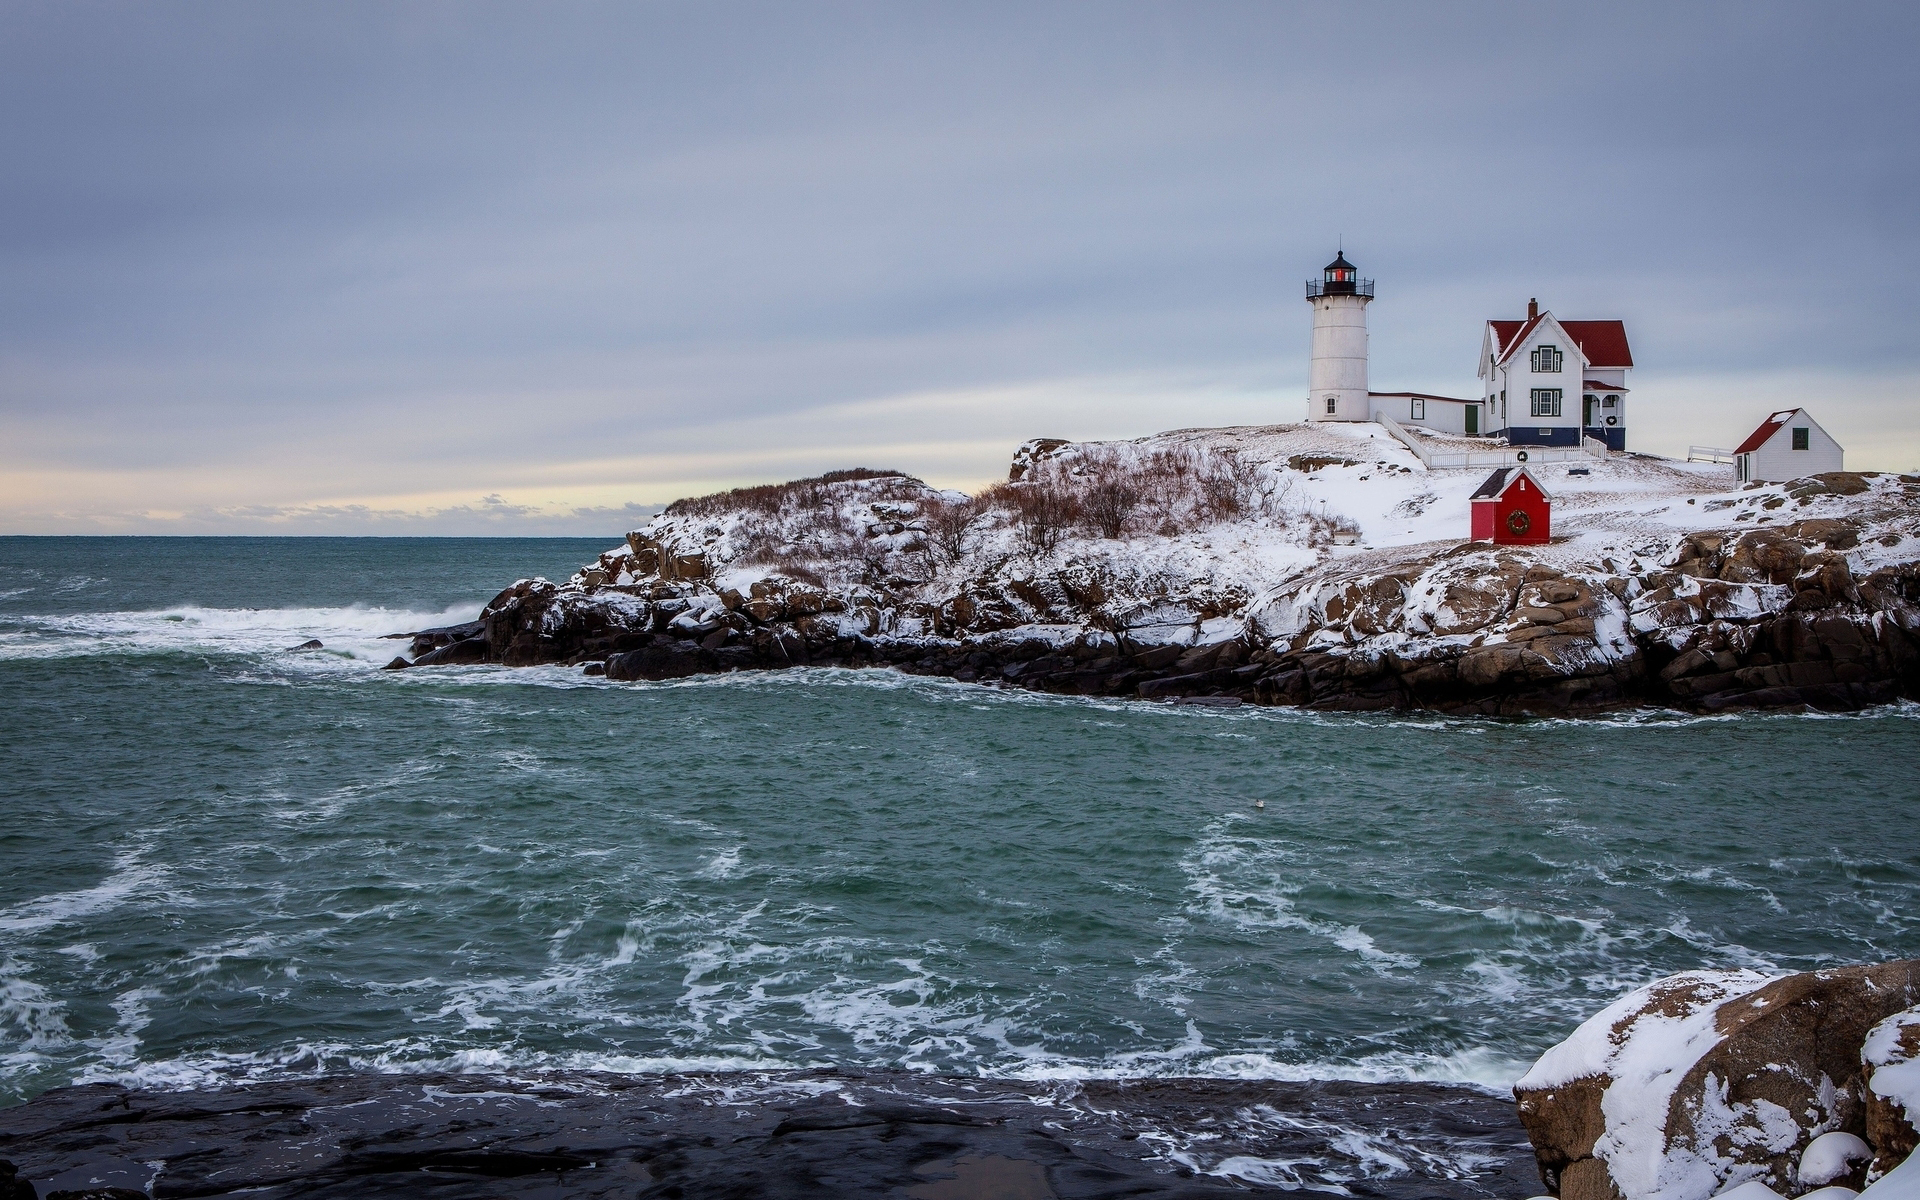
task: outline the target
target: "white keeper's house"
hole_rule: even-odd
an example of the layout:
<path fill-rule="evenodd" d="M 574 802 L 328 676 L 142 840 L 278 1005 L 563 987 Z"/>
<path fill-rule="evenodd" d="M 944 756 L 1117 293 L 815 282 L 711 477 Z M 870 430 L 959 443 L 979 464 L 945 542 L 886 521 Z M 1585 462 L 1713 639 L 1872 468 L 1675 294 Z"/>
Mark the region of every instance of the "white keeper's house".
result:
<path fill-rule="evenodd" d="M 1579 446 L 1583 436 L 1600 439 L 1613 451 L 1625 450 L 1626 374 L 1634 366 L 1623 322 L 1616 320 L 1560 320 L 1530 300 L 1526 320 L 1489 320 L 1486 324 L 1479 369 L 1491 432 L 1504 432 L 1511 445 Z"/>
<path fill-rule="evenodd" d="M 1374 298 L 1374 280 L 1362 279 L 1342 251 L 1306 289 L 1313 311 L 1308 421 L 1377 421 L 1384 415 L 1399 424 L 1470 437 L 1502 437 L 1511 446 L 1578 447 L 1589 437 L 1615 452 L 1626 449 L 1626 376 L 1634 365 L 1623 322 L 1616 320 L 1562 321 L 1530 300 L 1525 320 L 1487 320 L 1479 361 L 1482 395 L 1472 399 L 1417 392 L 1374 392 L 1369 389 L 1367 307 Z"/>

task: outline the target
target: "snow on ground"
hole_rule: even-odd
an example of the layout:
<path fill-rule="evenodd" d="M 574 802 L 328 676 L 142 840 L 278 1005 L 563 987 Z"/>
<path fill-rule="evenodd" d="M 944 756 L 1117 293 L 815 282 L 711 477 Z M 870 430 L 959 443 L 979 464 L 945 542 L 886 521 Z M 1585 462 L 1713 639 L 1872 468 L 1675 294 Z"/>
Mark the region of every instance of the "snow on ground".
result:
<path fill-rule="evenodd" d="M 1362 587 L 1389 574 L 1403 581 L 1411 608 L 1379 622 L 1367 635 L 1446 634 L 1463 579 L 1495 570 L 1498 553 L 1484 544 L 1465 558 L 1471 493 L 1487 478 L 1487 469 L 1429 469 L 1381 425 L 1339 423 L 1177 430 L 1122 443 L 1027 443 L 1014 459 L 1020 481 L 971 499 L 903 476 L 850 473 L 681 502 L 633 536 L 632 543 L 576 577 L 575 584 L 629 583 L 653 574 L 744 594 L 773 575 L 847 598 L 847 608 L 876 610 L 872 632 L 1028 626 L 1085 620 L 1152 642 L 1235 637 L 1248 619 L 1289 624 L 1294 610 L 1331 623 L 1325 605 L 1352 611 Z M 1860 541 L 1846 552 L 1855 575 L 1913 557 L 1920 544 L 1920 478 L 1852 476 L 1847 496 L 1816 484 L 1739 485 L 1730 466 L 1683 462 L 1629 453 L 1528 467 L 1553 499 L 1553 542 L 1525 549 L 1525 560 L 1588 578 L 1643 572 L 1671 559 L 1685 534 L 1741 531 L 1844 516 L 1860 526 Z M 1119 480 L 1135 493 L 1116 537 L 1090 514 L 1097 491 Z M 1600 635 L 1625 635 L 1626 612 L 1603 595 L 1589 605 Z M 1047 488 L 1075 497 L 1075 516 L 1036 514 L 1031 501 Z M 974 619 L 950 615 L 957 600 L 973 606 Z M 1376 589 L 1375 600 L 1394 609 L 1396 598 Z"/>

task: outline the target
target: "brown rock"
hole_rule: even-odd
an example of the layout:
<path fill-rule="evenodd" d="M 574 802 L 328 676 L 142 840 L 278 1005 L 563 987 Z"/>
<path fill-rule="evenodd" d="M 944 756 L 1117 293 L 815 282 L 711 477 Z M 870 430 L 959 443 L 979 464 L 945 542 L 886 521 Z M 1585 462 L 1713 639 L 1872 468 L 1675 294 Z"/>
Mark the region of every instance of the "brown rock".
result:
<path fill-rule="evenodd" d="M 1672 1200 L 1705 1200 L 1735 1180 L 1757 1178 L 1785 1196 L 1798 1192 L 1798 1158 L 1815 1133 L 1835 1129 L 1858 1133 L 1866 1129 L 1861 1048 L 1870 1028 L 1920 1000 L 1920 959 L 1873 966 L 1838 968 L 1768 980 L 1754 971 L 1692 972 L 1663 980 L 1619 1000 L 1546 1055 L 1516 1088 L 1519 1115 L 1529 1131 L 1545 1183 L 1562 1200 L 1631 1200 L 1657 1190 Z"/>
<path fill-rule="evenodd" d="M 1548 625 L 1557 624 L 1567 619 L 1567 614 L 1557 607 L 1522 607 L 1516 609 L 1512 615 L 1517 619 L 1528 621 L 1535 624 Z"/>
<path fill-rule="evenodd" d="M 1446 584 L 1441 609 L 1453 618 L 1437 622 L 1432 633 L 1443 636 L 1470 632 L 1482 628 L 1505 614 L 1512 605 L 1514 594 L 1521 582 L 1517 565 L 1465 578 L 1452 580 Z"/>
<path fill-rule="evenodd" d="M 1471 650 L 1459 660 L 1457 671 L 1460 681 L 1471 686 L 1490 687 L 1506 676 L 1522 669 L 1524 652 L 1521 648 L 1501 645 L 1488 645 Z"/>
<path fill-rule="evenodd" d="M 1920 1072 L 1920 1007 L 1888 1017 L 1870 1031 L 1863 1046 L 1863 1069 L 1866 1075 L 1865 1100 L 1866 1104 L 1865 1137 L 1876 1154 L 1867 1174 L 1869 1179 L 1879 1178 L 1906 1160 L 1920 1142 L 1920 1106 L 1911 1105 L 1912 1095 L 1902 1097 L 1891 1079 L 1876 1083 L 1879 1071 L 1904 1066 L 1906 1072 Z"/>
<path fill-rule="evenodd" d="M 1799 569 L 1806 550 L 1804 544 L 1786 535 L 1783 530 L 1757 529 L 1743 534 L 1719 571 L 1717 577 L 1728 582 L 1768 582 L 1784 584 L 1790 582 Z"/>
<path fill-rule="evenodd" d="M 827 599 L 823 593 L 805 589 L 792 591 L 788 594 L 786 606 L 788 611 L 796 615 L 811 615 L 825 611 Z"/>
<path fill-rule="evenodd" d="M 1843 555 L 1829 551 L 1806 555 L 1793 582 L 1795 589 L 1820 591 L 1835 599 L 1858 600 L 1859 596 L 1854 584 L 1849 566 Z"/>
<path fill-rule="evenodd" d="M 1856 547 L 1859 543 L 1861 527 L 1858 522 L 1846 519 L 1808 519 L 1788 526 L 1785 532 L 1792 537 L 1808 542 L 1818 542 L 1831 550 L 1842 551 Z"/>
<path fill-rule="evenodd" d="M 680 554 L 669 551 L 661 555 L 659 573 L 663 578 L 677 580 L 695 580 L 704 579 L 708 573 L 708 562 L 703 554 Z"/>
<path fill-rule="evenodd" d="M 1844 496 L 1860 494 L 1868 490 L 1870 486 L 1866 478 L 1862 473 L 1840 471 L 1823 473 L 1810 477 L 1825 486 L 1823 490 L 1831 494 Z"/>
<path fill-rule="evenodd" d="M 1526 625 L 1505 632 L 1505 640 L 1510 644 L 1524 642 L 1532 639 L 1550 636 L 1557 630 L 1558 626 L 1550 625 Z"/>

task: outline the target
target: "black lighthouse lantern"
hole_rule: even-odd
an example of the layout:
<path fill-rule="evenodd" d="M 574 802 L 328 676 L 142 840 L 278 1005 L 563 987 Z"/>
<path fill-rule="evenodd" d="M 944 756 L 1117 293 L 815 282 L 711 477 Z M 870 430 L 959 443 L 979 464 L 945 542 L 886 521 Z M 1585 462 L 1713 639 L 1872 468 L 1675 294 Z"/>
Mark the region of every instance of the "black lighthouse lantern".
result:
<path fill-rule="evenodd" d="M 1308 299 L 1324 296 L 1349 295 L 1371 297 L 1373 293 L 1373 281 L 1360 279 L 1356 268 L 1345 259 L 1343 251 L 1336 254 L 1336 259 L 1324 268 L 1322 280 L 1308 282 Z"/>

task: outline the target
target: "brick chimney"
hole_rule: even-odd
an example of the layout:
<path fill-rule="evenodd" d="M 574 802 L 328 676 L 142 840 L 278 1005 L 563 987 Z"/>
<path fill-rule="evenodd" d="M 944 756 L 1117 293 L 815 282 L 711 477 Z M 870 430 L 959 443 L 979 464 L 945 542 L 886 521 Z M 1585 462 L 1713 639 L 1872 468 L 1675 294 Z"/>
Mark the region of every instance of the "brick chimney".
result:
<path fill-rule="evenodd" d="M 1528 306 L 1528 319 L 1532 320 L 1538 317 L 1539 313 L 1538 307 L 1537 298 L 1530 298 Z"/>

